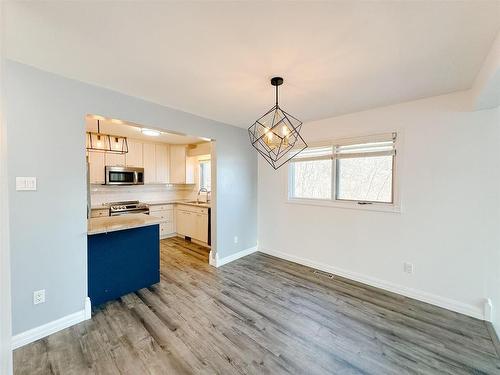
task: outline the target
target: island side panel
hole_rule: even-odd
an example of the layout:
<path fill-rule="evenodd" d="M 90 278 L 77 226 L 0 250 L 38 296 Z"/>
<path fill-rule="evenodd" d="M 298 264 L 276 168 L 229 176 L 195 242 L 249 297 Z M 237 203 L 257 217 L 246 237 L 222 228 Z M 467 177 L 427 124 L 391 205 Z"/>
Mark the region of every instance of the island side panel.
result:
<path fill-rule="evenodd" d="M 93 235 L 88 235 L 88 293 L 93 306 L 97 306 L 107 301 L 116 299 L 126 294 L 152 285 L 160 281 L 160 260 L 159 225 L 151 225 L 143 227 Z"/>

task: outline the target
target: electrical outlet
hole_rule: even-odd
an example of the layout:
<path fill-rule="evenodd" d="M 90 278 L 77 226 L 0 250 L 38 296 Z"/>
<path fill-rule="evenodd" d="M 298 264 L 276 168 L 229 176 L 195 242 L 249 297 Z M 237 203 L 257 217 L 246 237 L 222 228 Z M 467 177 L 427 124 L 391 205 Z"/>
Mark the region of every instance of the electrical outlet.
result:
<path fill-rule="evenodd" d="M 404 262 L 403 267 L 404 272 L 409 274 L 413 274 L 414 270 L 414 268 L 412 263 Z"/>
<path fill-rule="evenodd" d="M 34 305 L 42 303 L 46 302 L 45 301 L 45 289 L 41 290 L 35 291 L 33 293 L 33 303 Z"/>
<path fill-rule="evenodd" d="M 234 236 L 234 243 L 237 244 L 238 242 L 238 236 Z"/>

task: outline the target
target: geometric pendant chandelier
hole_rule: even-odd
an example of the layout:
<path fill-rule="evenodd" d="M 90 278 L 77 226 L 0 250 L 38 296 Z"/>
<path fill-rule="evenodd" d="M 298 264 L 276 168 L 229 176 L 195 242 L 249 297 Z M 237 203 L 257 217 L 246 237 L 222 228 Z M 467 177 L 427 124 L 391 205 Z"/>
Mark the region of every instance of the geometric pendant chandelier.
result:
<path fill-rule="evenodd" d="M 278 100 L 278 86 L 283 85 L 283 78 L 279 77 L 275 77 L 271 79 L 271 83 L 276 89 L 276 102 L 274 106 L 261 117 L 255 121 L 253 125 L 248 128 L 251 144 L 264 158 L 272 167 L 276 170 L 302 151 L 308 146 L 300 134 L 300 130 L 302 126 L 302 122 L 279 107 Z"/>
<path fill-rule="evenodd" d="M 128 143 L 126 137 L 106 134 L 100 132 L 100 122 L 97 118 L 97 133 L 93 132 L 86 132 L 86 150 L 94 152 L 101 152 L 117 154 L 123 154 L 128 153 Z"/>

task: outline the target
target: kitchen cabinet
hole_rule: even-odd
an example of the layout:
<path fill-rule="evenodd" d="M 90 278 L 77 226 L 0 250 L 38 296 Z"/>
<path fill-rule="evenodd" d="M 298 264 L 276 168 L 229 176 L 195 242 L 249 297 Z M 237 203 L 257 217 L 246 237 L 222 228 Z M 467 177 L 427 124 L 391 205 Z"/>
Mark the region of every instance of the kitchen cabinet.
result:
<path fill-rule="evenodd" d="M 89 235 L 87 237 L 87 290 L 93 306 L 98 306 L 104 303 L 140 289 L 148 287 L 160 281 L 160 258 L 159 225 L 155 224 L 141 227 Z"/>
<path fill-rule="evenodd" d="M 149 184 L 156 183 L 156 167 L 155 148 L 155 144 L 145 143 L 143 145 L 143 153 L 144 175 L 144 180 L 145 184 Z"/>
<path fill-rule="evenodd" d="M 186 181 L 184 181 L 188 184 L 194 184 L 195 182 L 197 159 L 196 157 L 187 157 L 186 160 Z"/>
<path fill-rule="evenodd" d="M 209 220 L 208 215 L 208 208 L 195 207 L 186 205 L 178 205 L 176 212 L 176 230 L 178 234 L 192 238 L 205 243 L 208 243 L 208 224 Z"/>
<path fill-rule="evenodd" d="M 108 166 L 124 166 L 126 165 L 125 160 L 125 154 L 105 153 L 105 165 Z"/>
<path fill-rule="evenodd" d="M 170 176 L 169 183 L 186 183 L 186 145 L 170 145 Z"/>
<path fill-rule="evenodd" d="M 169 237 L 175 234 L 174 219 L 174 213 L 173 205 L 168 204 L 166 205 L 153 205 L 149 206 L 150 212 L 150 216 L 161 218 L 163 220 L 160 224 L 160 229 L 159 234 L 160 238 L 164 238 Z"/>
<path fill-rule="evenodd" d="M 195 220 L 195 226 L 193 238 L 205 243 L 208 243 L 208 214 L 206 213 L 196 213 Z"/>
<path fill-rule="evenodd" d="M 138 141 L 128 139 L 127 143 L 128 145 L 128 152 L 125 157 L 126 165 L 133 167 L 144 167 L 143 156 L 143 143 Z"/>
<path fill-rule="evenodd" d="M 89 172 L 90 184 L 103 184 L 105 181 L 105 154 L 101 152 L 88 152 Z"/>
<path fill-rule="evenodd" d="M 193 220 L 191 216 L 192 214 L 191 212 L 180 209 L 177 209 L 176 214 L 176 232 L 181 235 L 191 237 L 192 233 L 191 228 L 192 227 L 191 222 L 193 222 Z"/>
<path fill-rule="evenodd" d="M 105 217 L 109 216 L 109 209 L 107 208 L 99 208 L 95 209 L 91 209 L 91 218 L 101 217 Z"/>
<path fill-rule="evenodd" d="M 140 167 L 144 168 L 144 184 L 163 184 L 172 183 L 177 184 L 194 183 L 195 177 L 195 164 L 186 162 L 186 153 L 187 149 L 186 145 L 171 145 L 159 143 L 155 143 L 143 142 L 139 140 L 128 139 L 128 153 L 124 154 L 117 154 L 101 152 L 88 152 L 90 168 L 90 182 L 94 184 L 103 184 L 105 181 L 105 166 L 119 166 Z"/>
<path fill-rule="evenodd" d="M 155 144 L 155 154 L 156 182 L 161 184 L 168 183 L 169 179 L 169 163 L 168 146 L 160 144 Z"/>

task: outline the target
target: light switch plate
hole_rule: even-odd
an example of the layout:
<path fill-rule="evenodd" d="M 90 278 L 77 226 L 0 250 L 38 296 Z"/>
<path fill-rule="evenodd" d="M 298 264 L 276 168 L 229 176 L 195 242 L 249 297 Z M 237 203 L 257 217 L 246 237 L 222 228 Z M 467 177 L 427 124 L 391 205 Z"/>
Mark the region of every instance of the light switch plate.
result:
<path fill-rule="evenodd" d="M 16 177 L 16 190 L 19 191 L 36 191 L 37 189 L 37 181 L 36 177 Z"/>
<path fill-rule="evenodd" d="M 413 274 L 414 270 L 413 264 L 412 263 L 404 262 L 403 266 L 404 272 L 409 274 Z"/>

